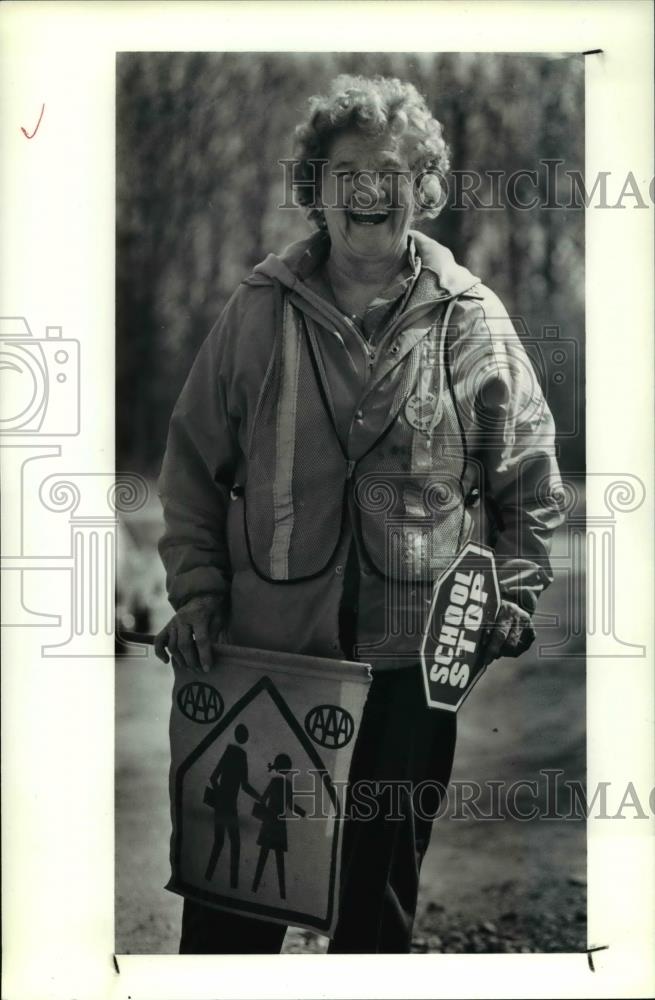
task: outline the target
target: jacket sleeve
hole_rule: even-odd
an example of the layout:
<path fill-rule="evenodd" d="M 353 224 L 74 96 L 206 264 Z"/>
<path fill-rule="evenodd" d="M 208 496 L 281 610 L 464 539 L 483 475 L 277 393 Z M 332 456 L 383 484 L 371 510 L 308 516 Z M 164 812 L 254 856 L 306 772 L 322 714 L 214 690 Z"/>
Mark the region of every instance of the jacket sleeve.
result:
<path fill-rule="evenodd" d="M 238 459 L 237 420 L 228 409 L 228 388 L 230 361 L 230 344 L 236 319 L 235 300 L 233 296 L 201 347 L 175 406 L 170 422 L 166 449 L 157 488 L 163 507 L 165 530 L 159 544 L 159 552 L 165 567 L 168 596 L 175 611 L 193 597 L 212 593 L 225 600 L 229 593 L 231 570 L 226 537 L 226 513 Z"/>
<path fill-rule="evenodd" d="M 533 614 L 540 595 L 553 578 L 549 556 L 554 531 L 563 522 L 561 477 L 556 457 L 555 425 L 534 369 L 507 313 L 499 299 L 481 285 L 480 299 L 467 310 L 466 334 L 460 341 L 457 378 L 464 404 L 470 458 L 477 467 L 481 498 L 493 526 L 491 542 L 495 551 L 501 596 Z"/>

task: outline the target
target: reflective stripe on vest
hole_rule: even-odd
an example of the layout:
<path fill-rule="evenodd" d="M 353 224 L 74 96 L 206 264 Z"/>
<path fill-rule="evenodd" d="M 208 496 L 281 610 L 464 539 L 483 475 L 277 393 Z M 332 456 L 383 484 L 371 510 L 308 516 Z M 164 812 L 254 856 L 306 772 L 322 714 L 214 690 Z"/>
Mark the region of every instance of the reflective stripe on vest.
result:
<path fill-rule="evenodd" d="M 283 326 L 281 374 L 282 381 L 277 414 L 276 439 L 276 467 L 273 491 L 274 519 L 274 531 L 270 557 L 270 574 L 273 579 L 288 579 L 289 552 L 294 521 L 293 495 L 292 491 L 294 466 L 296 417 L 300 355 L 300 332 L 298 328 L 299 318 L 285 295 L 283 310 Z"/>
<path fill-rule="evenodd" d="M 263 577 L 280 583 L 313 577 L 327 568 L 341 536 L 347 478 L 354 464 L 353 486 L 365 548 L 378 572 L 387 573 L 385 550 L 396 565 L 396 544 L 389 532 L 403 538 L 402 573 L 431 576 L 438 565 L 451 559 L 462 529 L 463 507 L 460 484 L 465 452 L 445 373 L 446 331 L 456 300 L 450 300 L 442 320 L 413 328 L 421 337 L 398 364 L 397 383 L 391 391 L 384 429 L 355 464 L 343 453 L 329 409 L 329 394 L 321 361 L 307 331 L 305 317 L 284 294 L 275 355 L 263 385 L 252 428 L 244 511 L 249 549 L 254 569 Z"/>

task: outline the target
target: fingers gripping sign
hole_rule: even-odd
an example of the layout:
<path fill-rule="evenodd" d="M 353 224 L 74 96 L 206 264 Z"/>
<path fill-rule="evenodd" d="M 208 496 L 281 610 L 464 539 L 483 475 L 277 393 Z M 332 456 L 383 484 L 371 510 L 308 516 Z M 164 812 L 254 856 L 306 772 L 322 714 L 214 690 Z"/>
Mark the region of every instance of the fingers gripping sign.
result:
<path fill-rule="evenodd" d="M 217 643 L 224 624 L 224 601 L 220 595 L 204 595 L 191 600 L 181 608 L 177 612 L 155 638 L 154 647 L 156 655 L 166 664 L 171 658 L 175 667 L 197 673 L 207 673 L 211 670 L 213 662 L 213 653 L 212 646 Z"/>
<path fill-rule="evenodd" d="M 212 638 L 210 631 L 209 623 L 204 619 L 199 620 L 194 629 L 195 647 L 197 650 L 197 656 L 202 669 L 206 672 L 211 668 L 213 658 L 212 653 Z M 214 641 L 217 641 L 220 630 L 220 626 L 215 629 Z"/>
<path fill-rule="evenodd" d="M 485 660 L 487 664 L 500 657 L 517 657 L 527 650 L 532 644 L 535 638 L 535 633 L 529 614 L 511 601 L 502 600 L 494 625 L 488 626 L 488 636 L 485 651 Z"/>

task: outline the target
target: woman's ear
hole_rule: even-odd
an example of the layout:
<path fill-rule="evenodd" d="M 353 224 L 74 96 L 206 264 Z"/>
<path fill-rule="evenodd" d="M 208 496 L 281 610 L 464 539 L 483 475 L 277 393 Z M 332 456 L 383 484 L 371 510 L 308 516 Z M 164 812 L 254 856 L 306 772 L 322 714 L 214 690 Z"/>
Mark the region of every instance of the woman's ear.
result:
<path fill-rule="evenodd" d="M 447 187 L 444 179 L 438 174 L 432 171 L 419 173 L 413 178 L 414 218 L 431 217 L 436 217 L 444 206 L 447 196 Z"/>

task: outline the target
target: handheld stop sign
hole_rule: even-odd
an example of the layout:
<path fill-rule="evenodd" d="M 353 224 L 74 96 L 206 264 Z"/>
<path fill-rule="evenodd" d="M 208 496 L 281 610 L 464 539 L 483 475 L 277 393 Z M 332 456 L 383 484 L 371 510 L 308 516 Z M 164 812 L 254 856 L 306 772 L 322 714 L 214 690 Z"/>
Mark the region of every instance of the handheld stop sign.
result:
<path fill-rule="evenodd" d="M 469 541 L 436 582 L 421 649 L 421 658 L 427 702 L 429 707 L 456 712 L 485 670 L 483 647 L 486 629 L 495 622 L 500 605 L 500 596 L 493 552 L 487 547 Z"/>

